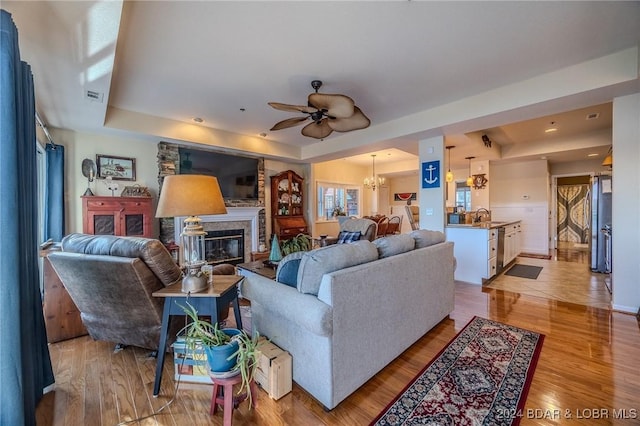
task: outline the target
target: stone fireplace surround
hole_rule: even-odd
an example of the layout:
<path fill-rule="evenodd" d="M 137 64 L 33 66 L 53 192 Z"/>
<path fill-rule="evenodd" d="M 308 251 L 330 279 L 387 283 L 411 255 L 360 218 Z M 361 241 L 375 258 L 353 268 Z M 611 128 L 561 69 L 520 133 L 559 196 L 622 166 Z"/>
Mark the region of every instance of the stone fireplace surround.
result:
<path fill-rule="evenodd" d="M 227 207 L 227 214 L 215 215 L 207 215 L 199 216 L 202 220 L 203 227 L 205 231 L 216 231 L 236 229 L 242 229 L 244 233 L 244 238 L 245 242 L 244 249 L 244 262 L 250 261 L 252 251 L 258 251 L 260 238 L 260 212 L 265 207 Z M 180 242 L 180 234 L 184 226 L 184 221 L 187 217 L 183 216 L 174 218 L 174 241 Z"/>

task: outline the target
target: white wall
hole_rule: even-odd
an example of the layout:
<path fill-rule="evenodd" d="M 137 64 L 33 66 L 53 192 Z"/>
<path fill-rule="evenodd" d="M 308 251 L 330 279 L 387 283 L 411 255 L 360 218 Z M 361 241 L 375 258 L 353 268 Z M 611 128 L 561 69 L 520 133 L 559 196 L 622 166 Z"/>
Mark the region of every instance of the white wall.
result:
<path fill-rule="evenodd" d="M 421 169 L 423 162 L 440 160 L 440 186 L 437 188 L 431 188 L 423 189 L 421 182 L 422 171 L 419 170 L 419 175 L 417 179 L 419 186 L 420 225 L 420 229 L 426 229 L 444 232 L 445 220 L 444 198 L 445 200 L 445 182 L 444 177 L 447 171 L 444 165 L 444 137 L 439 136 L 431 138 L 419 140 L 419 155 L 420 169 Z"/>
<path fill-rule="evenodd" d="M 492 185 L 492 180 L 490 174 L 489 160 L 484 160 L 482 161 L 471 161 L 471 175 L 484 174 L 486 179 L 488 180 L 486 187 L 482 189 L 475 189 L 472 185 L 471 190 L 471 209 L 475 211 L 480 208 L 490 209 L 490 192 Z"/>
<path fill-rule="evenodd" d="M 490 195 L 490 208 L 492 215 L 492 220 L 522 220 L 522 236 L 521 251 L 526 253 L 549 254 L 549 213 L 548 186 L 549 177 L 546 160 L 535 160 L 530 162 L 491 164 Z"/>
<path fill-rule="evenodd" d="M 143 139 L 130 138 L 92 134 L 54 128 L 49 128 L 50 132 L 55 143 L 65 146 L 65 217 L 66 233 L 82 232 L 82 210 L 81 197 L 87 187 L 87 179 L 82 175 L 81 166 L 83 159 L 88 158 L 96 161 L 96 154 L 102 154 L 134 158 L 136 166 L 136 181 L 118 181 L 120 188 L 116 195 L 120 194 L 125 185 L 132 185 L 137 184 L 148 187 L 154 199 L 154 211 L 157 204 L 158 188 L 157 144 Z M 96 180 L 90 185 L 94 195 L 109 196 L 112 194 L 104 184 L 104 180 Z M 154 236 L 158 236 L 158 222 L 154 220 Z"/>
<path fill-rule="evenodd" d="M 638 166 L 640 162 L 640 94 L 635 94 L 614 99 L 613 108 L 613 147 L 612 240 L 613 247 L 612 284 L 612 303 L 614 309 L 636 313 L 640 306 L 640 264 L 639 260 L 640 246 L 640 170 Z"/>

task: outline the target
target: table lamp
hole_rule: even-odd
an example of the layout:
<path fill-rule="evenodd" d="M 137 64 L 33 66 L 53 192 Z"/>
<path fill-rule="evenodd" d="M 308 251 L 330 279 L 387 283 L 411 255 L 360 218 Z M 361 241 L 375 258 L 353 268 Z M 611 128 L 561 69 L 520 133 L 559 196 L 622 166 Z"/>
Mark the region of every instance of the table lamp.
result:
<path fill-rule="evenodd" d="M 226 214 L 227 212 L 217 178 L 212 176 L 186 174 L 182 175 L 171 175 L 164 178 L 156 212 L 157 218 L 188 216 L 184 223 L 184 227 L 181 235 L 182 265 L 185 269 L 185 275 L 182 281 L 182 293 L 193 293 L 201 291 L 208 287 L 207 277 L 201 273 L 201 267 L 206 264 L 205 255 L 204 238 L 206 234 L 203 228 L 199 215 L 207 215 Z"/>

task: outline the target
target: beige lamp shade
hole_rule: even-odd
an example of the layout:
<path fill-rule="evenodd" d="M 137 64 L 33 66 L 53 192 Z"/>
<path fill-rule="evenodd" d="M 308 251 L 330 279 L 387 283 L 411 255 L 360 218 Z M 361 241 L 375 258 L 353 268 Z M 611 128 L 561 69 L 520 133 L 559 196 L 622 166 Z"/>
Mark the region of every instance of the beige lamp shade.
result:
<path fill-rule="evenodd" d="M 193 216 L 206 215 L 226 214 L 227 212 L 222 194 L 216 177 L 203 175 L 182 174 L 184 175 L 167 175 L 164 179 L 156 212 L 156 217 L 160 218 L 165 217 Z"/>

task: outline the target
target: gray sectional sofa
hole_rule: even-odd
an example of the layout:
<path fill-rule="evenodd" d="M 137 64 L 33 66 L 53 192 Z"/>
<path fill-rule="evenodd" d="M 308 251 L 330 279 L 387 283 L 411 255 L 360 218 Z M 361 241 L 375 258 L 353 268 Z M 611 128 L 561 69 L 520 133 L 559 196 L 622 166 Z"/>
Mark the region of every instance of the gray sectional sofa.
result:
<path fill-rule="evenodd" d="M 444 233 L 417 229 L 409 233 L 380 238 L 372 242 L 366 240 L 329 246 L 303 253 L 290 254 L 280 262 L 276 279 L 287 283 L 278 282 L 250 272 L 244 272 L 245 279 L 241 285 L 241 295 L 251 301 L 252 326 L 279 346 L 291 353 L 293 360 L 293 379 L 328 409 L 332 409 L 446 317 L 454 308 L 454 270 L 453 243 L 445 241 Z"/>

